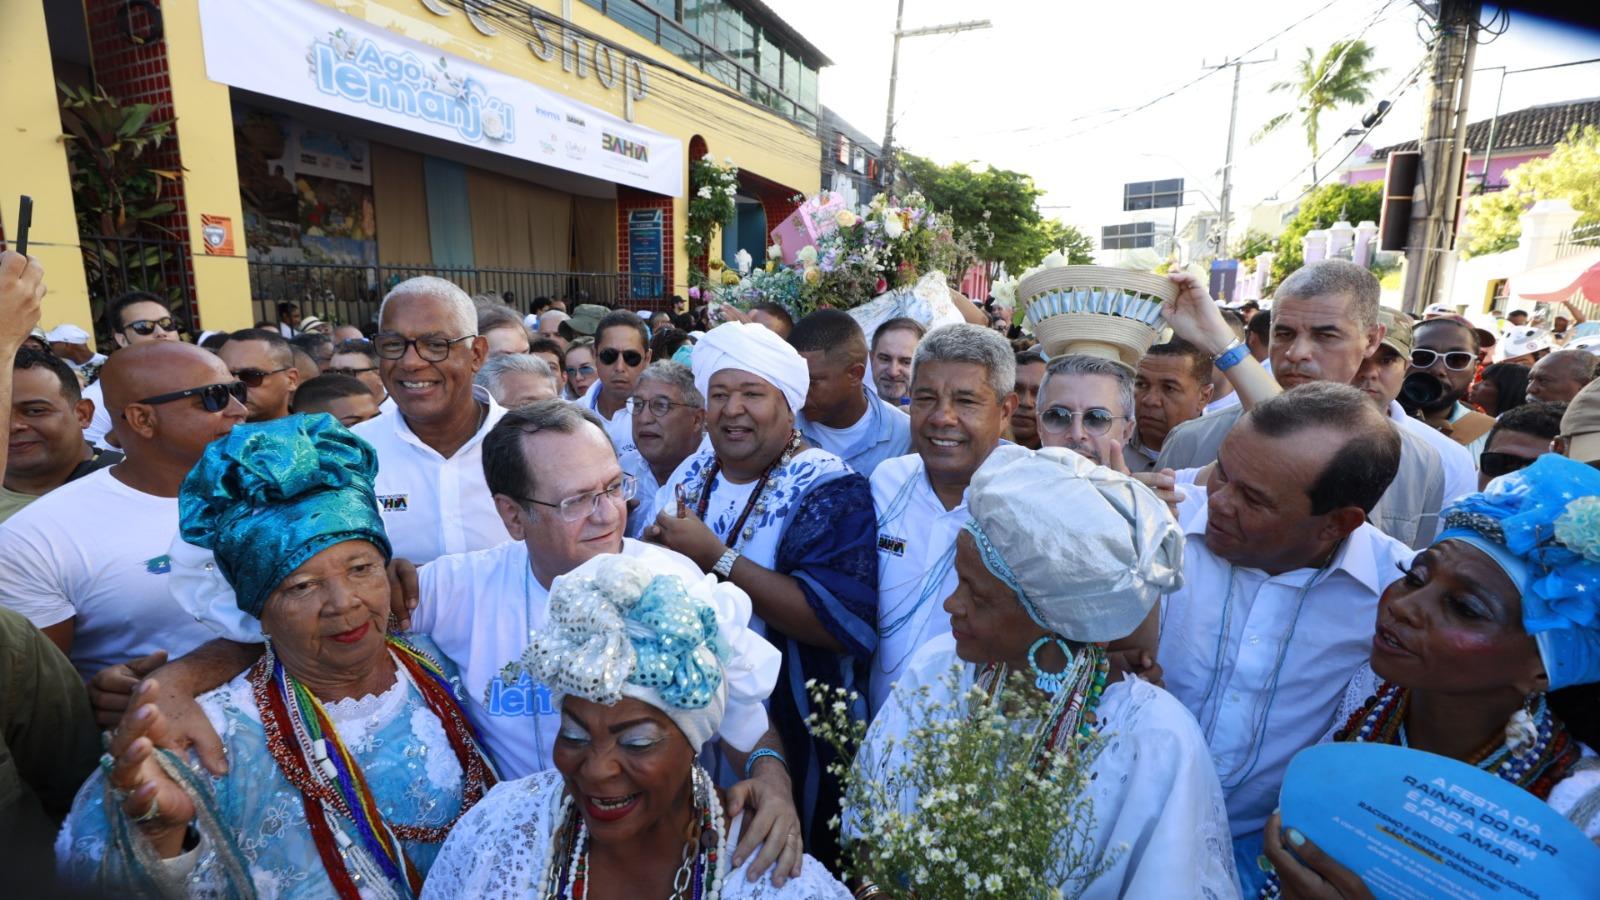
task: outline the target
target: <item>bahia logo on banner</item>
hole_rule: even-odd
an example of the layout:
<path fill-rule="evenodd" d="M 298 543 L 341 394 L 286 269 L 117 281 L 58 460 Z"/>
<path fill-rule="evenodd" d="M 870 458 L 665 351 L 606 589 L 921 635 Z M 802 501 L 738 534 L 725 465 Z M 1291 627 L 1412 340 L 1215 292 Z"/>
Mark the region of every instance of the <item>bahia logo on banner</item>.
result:
<path fill-rule="evenodd" d="M 602 149 L 641 162 L 649 163 L 649 149 L 647 145 L 614 135 L 607 132 L 602 132 Z"/>
<path fill-rule="evenodd" d="M 308 58 L 315 84 L 322 92 L 452 128 L 468 141 L 488 140 L 509 143 L 515 142 L 514 108 L 503 100 L 489 96 L 479 81 L 450 74 L 444 57 L 430 64 L 421 63 L 414 54 L 385 52 L 368 39 L 355 40 L 341 28 L 313 43 Z"/>

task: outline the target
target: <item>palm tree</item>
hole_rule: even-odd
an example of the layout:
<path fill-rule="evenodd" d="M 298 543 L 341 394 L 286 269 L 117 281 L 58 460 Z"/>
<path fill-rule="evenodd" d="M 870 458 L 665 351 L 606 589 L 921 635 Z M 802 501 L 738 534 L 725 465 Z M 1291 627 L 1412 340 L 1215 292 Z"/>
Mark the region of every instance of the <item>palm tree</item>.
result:
<path fill-rule="evenodd" d="M 1291 91 L 1298 97 L 1296 109 L 1272 117 L 1251 139 L 1257 142 L 1298 115 L 1304 129 L 1311 153 L 1313 183 L 1317 181 L 1317 160 L 1320 154 L 1319 132 L 1321 115 L 1341 106 L 1364 104 L 1373 97 L 1369 87 L 1386 69 L 1369 69 L 1375 50 L 1361 39 L 1336 41 L 1318 58 L 1313 48 L 1306 47 L 1304 57 L 1298 64 L 1296 78 L 1271 85 L 1270 92 Z"/>

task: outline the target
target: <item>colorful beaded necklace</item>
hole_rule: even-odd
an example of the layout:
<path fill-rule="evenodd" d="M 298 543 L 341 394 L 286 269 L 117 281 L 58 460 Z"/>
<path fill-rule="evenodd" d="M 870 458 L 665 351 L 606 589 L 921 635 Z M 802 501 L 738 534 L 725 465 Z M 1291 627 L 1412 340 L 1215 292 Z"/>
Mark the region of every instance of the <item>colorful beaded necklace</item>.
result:
<path fill-rule="evenodd" d="M 1520 787 L 1542 800 L 1546 800 L 1554 786 L 1569 775 L 1581 756 L 1581 748 L 1549 709 L 1544 695 L 1540 694 L 1532 712 L 1536 736 L 1530 744 L 1514 749 L 1503 740 L 1493 740 L 1465 761 Z M 1334 741 L 1406 745 L 1404 721 L 1411 689 L 1383 681 L 1373 694 L 1334 734 Z M 1280 897 L 1281 883 L 1277 872 L 1270 872 L 1258 896 L 1263 900 L 1276 900 Z M 1265 868 L 1265 855 L 1261 859 Z"/>
<path fill-rule="evenodd" d="M 787 465 L 798 451 L 802 442 L 802 433 L 796 429 L 779 457 L 763 472 L 746 502 L 740 515 L 729 530 L 723 543 L 731 549 L 736 548 L 737 544 L 750 539 L 754 533 L 754 526 L 745 527 L 752 513 L 766 512 L 766 492 L 772 475 Z M 704 521 L 708 508 L 714 484 L 722 468 L 720 460 L 714 457 L 711 465 L 707 467 L 698 487 L 695 510 L 697 517 Z"/>
<path fill-rule="evenodd" d="M 1033 753 L 1041 771 L 1051 754 L 1065 749 L 1069 740 L 1075 750 L 1090 741 L 1098 725 L 1097 711 L 1108 680 L 1109 664 L 1104 645 L 1099 643 L 1086 646 L 1071 658 L 1060 676 L 1062 688 L 1053 696 L 1051 710 L 1046 725 L 1040 732 Z M 997 700 L 1006 680 L 1007 666 L 997 663 L 988 663 L 978 674 L 977 683 L 993 704 Z"/>
<path fill-rule="evenodd" d="M 384 881 L 402 896 L 417 896 L 423 879 L 400 845 L 401 840 L 441 844 L 451 828 L 496 783 L 495 775 L 479 744 L 478 737 L 457 706 L 449 680 L 436 660 L 392 634 L 386 644 L 429 708 L 440 721 L 464 775 L 461 807 L 454 820 L 442 826 L 430 827 L 385 823 L 363 772 L 339 736 L 319 699 L 287 672 L 268 643 L 267 651 L 248 676 L 262 721 L 269 752 L 286 779 L 301 792 L 307 821 L 327 873 L 340 898 L 360 898 L 364 889 L 375 892 Z M 343 819 L 357 832 L 354 840 L 335 819 Z"/>
<path fill-rule="evenodd" d="M 673 889 L 668 900 L 712 900 L 720 897 L 727 874 L 726 845 L 727 837 L 720 804 L 708 773 L 695 764 L 691 774 L 697 815 L 686 831 L 682 862 L 674 874 Z M 556 817 L 561 826 L 551 840 L 537 896 L 541 900 L 586 900 L 589 886 L 589 833 L 586 824 L 577 811 L 569 793 L 564 799 Z"/>

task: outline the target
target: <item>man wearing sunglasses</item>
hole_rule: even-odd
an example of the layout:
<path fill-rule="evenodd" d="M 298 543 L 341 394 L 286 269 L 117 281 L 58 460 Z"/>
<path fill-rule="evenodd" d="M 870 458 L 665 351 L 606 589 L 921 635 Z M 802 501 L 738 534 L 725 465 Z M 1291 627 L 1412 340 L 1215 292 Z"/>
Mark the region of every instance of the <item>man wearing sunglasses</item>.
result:
<path fill-rule="evenodd" d="M 178 489 L 208 443 L 224 435 L 245 419 L 244 390 L 215 355 L 185 343 L 154 342 L 117 351 L 104 367 L 101 378 L 124 461 L 61 486 L 11 517 L 0 531 L 0 602 L 27 616 L 62 648 L 85 678 L 106 667 L 161 650 L 184 654 L 212 637 L 211 630 L 186 613 L 171 597 L 169 547 L 178 530 Z"/>
<path fill-rule="evenodd" d="M 248 422 L 270 421 L 288 416 L 295 391 L 300 382 L 300 373 L 295 364 L 293 349 L 290 343 L 275 332 L 251 329 L 233 332 L 217 353 L 234 377 L 245 385 L 247 392 Z"/>
<path fill-rule="evenodd" d="M 364 338 L 346 339 L 336 345 L 328 366 L 324 370 L 324 374 L 336 374 L 354 377 L 366 385 L 373 395 L 374 402 L 378 403 L 384 412 L 393 412 L 393 406 L 379 373 L 379 358 L 370 341 Z"/>
<path fill-rule="evenodd" d="M 135 291 L 118 296 L 111 304 L 107 313 L 112 328 L 115 345 L 119 349 L 155 342 L 180 340 L 180 329 L 162 298 L 154 294 L 142 291 Z M 112 420 L 107 409 L 101 381 L 97 381 L 85 388 L 84 397 L 95 404 L 95 413 L 84 432 L 85 439 L 94 445 L 108 447 L 107 437 L 112 427 Z"/>
<path fill-rule="evenodd" d="M 1552 443 L 1560 434 L 1563 417 L 1569 406 L 1564 402 L 1529 402 L 1509 410 L 1498 418 L 1486 441 L 1485 450 L 1480 454 L 1478 470 L 1479 490 L 1484 490 L 1494 478 L 1526 467 L 1543 454 L 1553 452 Z"/>
<path fill-rule="evenodd" d="M 1134 434 L 1134 372 L 1120 362 L 1083 354 L 1070 354 L 1050 360 L 1040 389 L 1038 405 L 1039 434 L 1042 446 L 1070 449 L 1098 464 L 1122 470 L 1128 468 L 1122 458 L 1122 449 Z"/>
<path fill-rule="evenodd" d="M 1446 316 L 1425 320 L 1415 326 L 1414 343 L 1408 376 L 1420 374 L 1433 380 L 1440 386 L 1437 398 L 1420 406 L 1421 419 L 1465 448 L 1474 463 L 1483 449 L 1494 419 L 1468 407 L 1460 401 L 1466 396 L 1476 375 L 1479 351 L 1478 338 L 1470 322 L 1458 316 Z"/>
<path fill-rule="evenodd" d="M 627 401 L 631 397 L 640 374 L 650 361 L 648 328 L 636 314 L 621 309 L 603 315 L 596 326 L 594 352 L 598 378 L 577 401 L 602 418 L 619 456 L 633 449 L 631 413 Z"/>

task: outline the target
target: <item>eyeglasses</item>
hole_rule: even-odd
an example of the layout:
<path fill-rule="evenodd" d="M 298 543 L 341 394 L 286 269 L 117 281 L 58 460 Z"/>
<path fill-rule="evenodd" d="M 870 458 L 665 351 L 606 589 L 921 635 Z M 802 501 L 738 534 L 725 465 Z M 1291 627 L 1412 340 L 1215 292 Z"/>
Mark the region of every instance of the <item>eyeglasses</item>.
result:
<path fill-rule="evenodd" d="M 628 367 L 636 367 L 642 364 L 644 356 L 637 351 L 631 350 L 620 351 L 614 348 L 608 348 L 598 352 L 597 358 L 601 364 L 613 365 L 620 356 Z"/>
<path fill-rule="evenodd" d="M 557 509 L 562 519 L 572 524 L 593 515 L 603 499 L 619 498 L 624 502 L 633 499 L 637 490 L 637 479 L 632 474 L 623 474 L 617 483 L 606 489 L 572 496 L 564 499 L 557 504 L 526 497 L 515 498 L 526 502 Z"/>
<path fill-rule="evenodd" d="M 667 416 L 674 407 L 697 408 L 694 404 L 690 404 L 671 401 L 664 397 L 658 396 L 646 401 L 631 397 L 626 402 L 630 413 L 637 416 L 642 409 L 648 409 L 654 417 L 659 418 Z"/>
<path fill-rule="evenodd" d="M 1429 349 L 1419 348 L 1413 350 L 1411 354 L 1411 365 L 1418 369 L 1430 369 L 1441 357 L 1447 369 L 1455 371 L 1465 371 L 1473 366 L 1477 358 L 1476 354 L 1466 351 L 1452 351 L 1444 353 L 1439 353 Z"/>
<path fill-rule="evenodd" d="M 257 368 L 244 368 L 237 370 L 230 370 L 232 375 L 249 388 L 259 388 L 268 376 L 291 370 L 291 366 L 270 370 L 265 370 Z"/>
<path fill-rule="evenodd" d="M 1070 431 L 1074 419 L 1081 419 L 1083 430 L 1088 434 L 1098 436 L 1106 434 L 1117 420 L 1127 419 L 1127 416 L 1114 415 L 1105 409 L 1096 407 L 1080 413 L 1061 406 L 1051 406 L 1040 413 L 1040 425 L 1047 431 L 1058 433 Z"/>
<path fill-rule="evenodd" d="M 477 335 L 467 335 L 453 339 L 447 339 L 440 337 L 428 337 L 413 339 L 408 339 L 396 334 L 379 334 L 372 340 L 372 347 L 381 359 L 396 360 L 403 358 L 409 348 L 414 347 L 419 357 L 424 361 L 435 362 L 443 361 L 448 357 L 452 345 L 464 341 L 473 339 Z"/>
<path fill-rule="evenodd" d="M 158 319 L 142 319 L 127 323 L 123 326 L 123 330 L 130 330 L 140 336 L 148 336 L 154 333 L 158 328 L 163 331 L 172 332 L 177 330 L 176 323 L 171 316 Z"/>
<path fill-rule="evenodd" d="M 322 369 L 326 373 L 344 375 L 354 377 L 359 376 L 360 374 L 379 371 L 377 367 L 350 368 L 346 367 L 333 368 L 331 367 Z"/>
<path fill-rule="evenodd" d="M 1479 462 L 1480 471 L 1492 478 L 1501 476 L 1524 468 L 1532 464 L 1536 458 L 1530 458 L 1502 452 L 1485 451 L 1480 453 Z"/>
<path fill-rule="evenodd" d="M 221 412 L 229 406 L 231 400 L 236 400 L 241 404 L 245 403 L 247 396 L 247 386 L 242 380 L 229 383 L 216 383 L 141 399 L 137 403 L 149 405 L 158 405 L 172 402 L 195 396 L 199 397 L 205 410 L 212 413 Z"/>
<path fill-rule="evenodd" d="M 577 367 L 566 367 L 565 372 L 569 377 L 594 375 L 596 372 L 595 366 L 589 364 L 585 364 Z"/>

